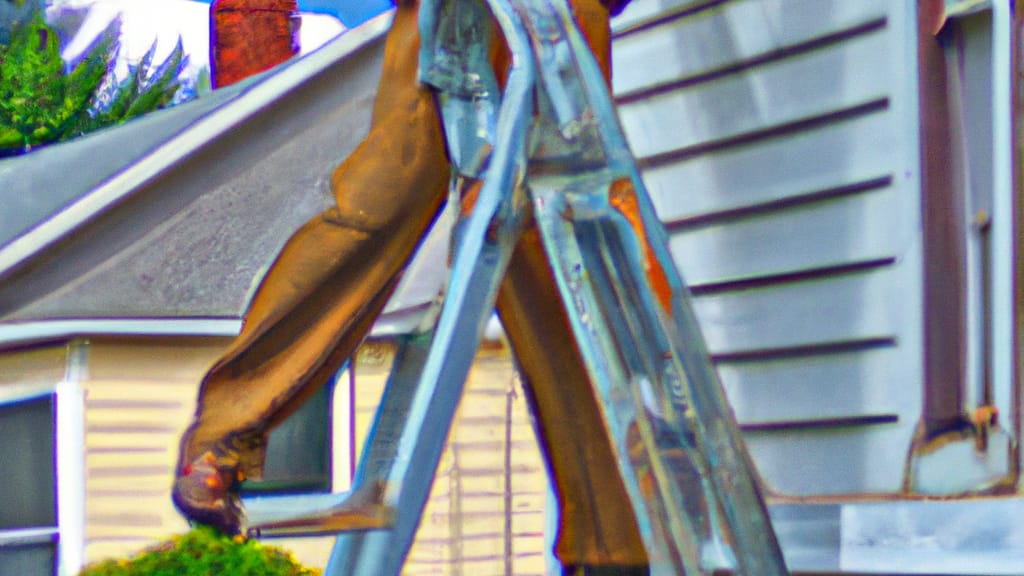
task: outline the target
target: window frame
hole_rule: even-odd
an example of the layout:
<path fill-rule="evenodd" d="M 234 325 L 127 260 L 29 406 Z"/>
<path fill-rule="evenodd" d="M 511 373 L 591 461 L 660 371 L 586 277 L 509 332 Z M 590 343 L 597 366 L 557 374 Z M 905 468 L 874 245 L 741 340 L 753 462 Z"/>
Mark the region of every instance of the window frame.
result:
<path fill-rule="evenodd" d="M 345 365 L 324 385 L 330 389 L 328 396 L 327 448 L 329 486 L 328 490 L 259 490 L 243 491 L 241 497 L 251 520 L 267 520 L 311 513 L 336 503 L 339 496 L 350 489 L 354 471 L 354 398 L 353 373 L 350 365 Z"/>
<path fill-rule="evenodd" d="M 84 560 L 84 530 L 85 524 L 84 501 L 85 480 L 84 443 L 84 394 L 81 385 L 81 378 L 87 369 L 86 347 L 84 343 L 72 342 L 66 348 L 64 377 L 59 382 L 0 387 L 0 407 L 49 397 L 53 397 L 52 430 L 54 437 L 53 459 L 56 525 L 6 530 L 0 530 L 0 548 L 12 546 L 40 544 L 54 544 L 54 563 L 52 575 L 75 575 L 82 567 Z"/>
<path fill-rule="evenodd" d="M 322 390 L 318 390 L 299 408 L 280 424 L 278 428 L 271 430 L 269 435 L 267 461 L 272 457 L 270 450 L 274 448 L 274 436 L 296 419 L 303 416 L 305 411 L 320 393 L 325 395 L 326 415 L 324 426 L 325 443 L 323 451 L 326 467 L 323 480 L 305 480 L 289 479 L 283 480 L 265 479 L 257 481 L 246 481 L 241 486 L 243 498 L 308 494 L 320 494 L 331 493 L 334 487 L 334 466 L 333 450 L 335 422 L 334 400 L 336 376 L 327 382 Z"/>

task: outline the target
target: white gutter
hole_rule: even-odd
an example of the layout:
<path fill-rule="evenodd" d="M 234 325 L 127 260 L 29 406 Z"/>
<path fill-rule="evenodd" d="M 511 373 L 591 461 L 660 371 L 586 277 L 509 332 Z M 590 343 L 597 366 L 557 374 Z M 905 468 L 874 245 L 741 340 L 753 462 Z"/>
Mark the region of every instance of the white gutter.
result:
<path fill-rule="evenodd" d="M 0 351 L 43 342 L 65 341 L 80 337 L 99 336 L 176 337 L 216 337 L 233 338 L 241 332 L 242 320 L 238 318 L 83 318 L 76 319 L 40 320 L 6 323 L 0 323 Z M 383 314 L 376 322 L 371 333 L 371 337 L 387 337 L 419 331 L 422 327 L 424 316 L 430 312 L 431 304 L 427 303 L 418 306 L 411 306 Z"/>
<path fill-rule="evenodd" d="M 41 342 L 68 340 L 77 337 L 102 335 L 109 336 L 192 336 L 235 337 L 241 329 L 241 320 L 229 318 L 192 319 L 137 318 L 139 319 L 87 319 L 45 320 L 0 324 L 0 350 Z"/>

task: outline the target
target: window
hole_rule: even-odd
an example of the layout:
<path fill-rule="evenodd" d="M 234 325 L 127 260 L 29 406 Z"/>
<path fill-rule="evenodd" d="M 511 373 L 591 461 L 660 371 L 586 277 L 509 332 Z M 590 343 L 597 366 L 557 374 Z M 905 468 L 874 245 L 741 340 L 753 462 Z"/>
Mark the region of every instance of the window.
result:
<path fill-rule="evenodd" d="M 56 461 L 56 392 L 31 398 L 16 400 L 0 406 L 0 430 L 3 430 L 4 442 L 0 443 L 0 484 L 3 488 L 3 496 L 0 500 L 0 576 L 28 576 L 54 574 L 56 570 L 58 535 L 58 519 Z"/>
<path fill-rule="evenodd" d="M 84 521 L 84 482 L 83 411 L 84 399 L 79 379 L 85 367 L 85 345 L 75 342 L 37 348 L 26 348 L 0 354 L 0 444 L 0 576 L 48 576 L 77 573 L 83 561 Z"/>
<path fill-rule="evenodd" d="M 272 431 L 269 437 L 263 479 L 257 482 L 245 482 L 242 492 L 250 495 L 263 495 L 269 493 L 295 493 L 330 492 L 332 488 L 332 435 L 331 408 L 334 385 L 333 379 L 302 405 L 299 409 Z"/>

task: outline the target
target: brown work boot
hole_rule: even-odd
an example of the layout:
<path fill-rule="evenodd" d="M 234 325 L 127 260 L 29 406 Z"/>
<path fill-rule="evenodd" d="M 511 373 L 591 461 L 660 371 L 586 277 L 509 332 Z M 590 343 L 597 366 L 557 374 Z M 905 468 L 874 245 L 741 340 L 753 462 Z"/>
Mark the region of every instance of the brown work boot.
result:
<path fill-rule="evenodd" d="M 245 516 L 238 493 L 238 485 L 241 479 L 236 458 L 215 455 L 212 451 L 207 451 L 192 462 L 183 466 L 178 473 L 172 491 L 172 498 L 175 505 L 184 516 L 194 523 L 212 526 L 228 534 L 234 535 L 242 532 Z"/>

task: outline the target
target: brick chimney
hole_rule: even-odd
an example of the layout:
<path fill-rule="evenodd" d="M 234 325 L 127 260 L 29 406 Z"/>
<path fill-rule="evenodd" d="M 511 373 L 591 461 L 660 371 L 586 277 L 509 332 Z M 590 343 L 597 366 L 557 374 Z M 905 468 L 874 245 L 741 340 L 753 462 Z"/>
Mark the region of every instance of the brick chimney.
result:
<path fill-rule="evenodd" d="M 286 61 L 299 52 L 299 18 L 296 0 L 213 0 L 210 9 L 210 47 L 211 81 L 214 88 L 228 86 Z"/>

